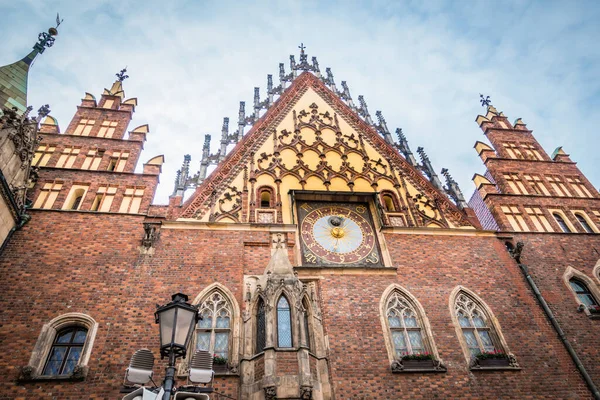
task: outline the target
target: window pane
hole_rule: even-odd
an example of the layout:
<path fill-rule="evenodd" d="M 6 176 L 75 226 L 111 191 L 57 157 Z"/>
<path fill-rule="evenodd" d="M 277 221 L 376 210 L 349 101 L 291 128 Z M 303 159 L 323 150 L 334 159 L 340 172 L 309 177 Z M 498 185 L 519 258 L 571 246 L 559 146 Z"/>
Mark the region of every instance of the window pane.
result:
<path fill-rule="evenodd" d="M 392 331 L 392 337 L 394 344 L 395 351 L 397 356 L 400 357 L 408 353 L 408 348 L 407 348 L 404 336 L 404 332 L 402 331 L 394 330 L 396 331 Z"/>
<path fill-rule="evenodd" d="M 230 319 L 226 311 L 221 311 L 220 315 L 217 318 L 216 324 L 216 328 L 229 328 L 230 324 Z"/>
<path fill-rule="evenodd" d="M 87 331 L 82 329 L 78 329 L 75 333 L 73 340 L 73 343 L 80 344 L 86 343 L 85 342 L 85 340 L 87 335 Z"/>
<path fill-rule="evenodd" d="M 587 306 L 594 305 L 597 303 L 591 294 L 579 294 L 578 296 L 581 301 Z"/>
<path fill-rule="evenodd" d="M 473 318 L 473 322 L 475 327 L 486 327 L 486 323 L 485 322 L 481 315 L 474 313 Z"/>
<path fill-rule="evenodd" d="M 485 351 L 490 352 L 495 350 L 495 348 L 492 341 L 488 331 L 478 331 L 481 340 L 484 347 Z"/>
<path fill-rule="evenodd" d="M 226 358 L 228 358 L 228 343 L 229 333 L 227 332 L 219 332 L 215 334 L 215 344 L 214 353 L 221 357 Z"/>
<path fill-rule="evenodd" d="M 388 318 L 389 323 L 391 328 L 396 328 L 401 327 L 401 322 L 400 318 L 396 315 L 395 314 L 393 315 L 389 315 Z"/>
<path fill-rule="evenodd" d="M 466 316 L 461 313 L 459 313 L 458 316 L 459 323 L 461 327 L 470 327 L 471 325 L 470 321 L 469 320 Z"/>
<path fill-rule="evenodd" d="M 286 299 L 282 296 L 278 302 L 277 315 L 278 347 L 292 347 L 291 319 L 289 305 Z"/>
<path fill-rule="evenodd" d="M 469 348 L 471 352 L 471 354 L 478 354 L 480 351 L 479 346 L 473 331 L 467 330 L 463 330 L 463 332 L 467 345 Z M 474 353 L 475 349 L 477 351 Z"/>
<path fill-rule="evenodd" d="M 196 348 L 200 350 L 202 350 L 209 351 L 210 341 L 210 332 L 199 332 L 197 335 L 197 344 Z"/>
<path fill-rule="evenodd" d="M 212 313 L 206 310 L 201 313 L 202 318 L 198 323 L 198 327 L 201 328 L 212 328 Z"/>
<path fill-rule="evenodd" d="M 570 282 L 569 282 L 572 288 L 577 292 L 587 292 L 587 289 L 583 287 L 580 283 L 574 280 L 570 280 Z"/>
<path fill-rule="evenodd" d="M 416 353 L 421 353 L 425 351 L 422 340 L 421 333 L 420 331 L 408 331 L 408 335 L 410 340 L 411 345 L 413 354 Z"/>
<path fill-rule="evenodd" d="M 65 365 L 61 374 L 64 375 L 71 374 L 73 371 L 79 360 L 82 348 L 77 346 L 78 347 L 71 347 L 68 355 L 67 358 Z"/>
<path fill-rule="evenodd" d="M 405 326 L 411 328 L 419 327 L 418 326 L 417 321 L 415 316 L 411 314 L 407 314 L 409 315 L 405 315 L 404 320 Z"/>
<path fill-rule="evenodd" d="M 47 364 L 44 370 L 43 375 L 58 375 L 60 372 L 60 368 L 66 352 L 67 348 L 65 347 L 53 347 L 49 356 Z"/>
<path fill-rule="evenodd" d="M 55 343 L 62 343 L 60 344 L 68 343 L 70 342 L 73 334 L 73 329 L 69 329 L 59 332 L 56 338 Z"/>

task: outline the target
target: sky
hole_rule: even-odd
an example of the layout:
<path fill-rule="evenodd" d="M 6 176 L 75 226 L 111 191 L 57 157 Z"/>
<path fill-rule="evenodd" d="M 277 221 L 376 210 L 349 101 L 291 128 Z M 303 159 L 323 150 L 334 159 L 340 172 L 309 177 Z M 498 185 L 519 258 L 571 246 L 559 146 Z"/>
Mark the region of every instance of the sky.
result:
<path fill-rule="evenodd" d="M 110 88 L 117 72 L 126 66 L 129 77 L 124 83 L 126 98 L 138 97 L 138 105 L 129 129 L 148 123 L 151 128 L 138 166 L 159 154 L 166 155 L 155 204 L 166 204 L 185 153 L 192 155 L 191 173 L 198 171 L 204 134 L 213 134 L 212 151 L 217 151 L 223 117 L 230 116 L 230 132 L 235 131 L 239 101 L 245 101 L 250 112 L 255 85 L 261 88 L 261 100 L 266 96 L 266 75 L 272 73 L 277 86 L 278 64 L 284 62 L 289 73 L 289 54 L 299 55 L 298 44 L 304 43 L 308 57 L 317 56 L 322 72 L 330 66 L 339 89 L 341 80 L 346 80 L 355 103 L 362 93 L 373 117 L 381 109 L 391 131 L 401 126 L 414 153 L 423 145 L 436 171 L 448 168 L 468 200 L 474 189 L 472 176 L 486 171 L 473 147 L 476 141 L 487 141 L 475 121 L 477 114 L 486 114 L 479 102 L 479 93 L 491 96 L 492 104 L 512 121 L 521 117 L 549 155 L 561 145 L 597 189 L 600 185 L 599 125 L 600 87 L 600 1 L 529 1 L 523 0 L 487 1 L 282 1 L 111 1 L 0 0 L 1 65 L 9 64 L 28 54 L 39 33 L 54 25 L 57 11 L 64 20 L 54 45 L 38 58 L 29 75 L 29 104 L 36 109 L 47 103 L 64 133 L 86 91 L 100 98 L 103 88 Z"/>

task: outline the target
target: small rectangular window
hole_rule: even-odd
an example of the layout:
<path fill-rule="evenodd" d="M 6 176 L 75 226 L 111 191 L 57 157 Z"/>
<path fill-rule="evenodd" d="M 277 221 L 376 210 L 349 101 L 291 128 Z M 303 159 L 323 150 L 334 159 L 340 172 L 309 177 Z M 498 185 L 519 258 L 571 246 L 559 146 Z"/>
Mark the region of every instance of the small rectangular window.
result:
<path fill-rule="evenodd" d="M 532 222 L 538 232 L 552 232 L 554 231 L 541 209 L 537 207 L 525 207 L 525 210 Z"/>
<path fill-rule="evenodd" d="M 586 197 L 593 198 L 593 196 L 579 177 L 567 177 L 566 180 L 570 185 L 578 197 Z"/>
<path fill-rule="evenodd" d="M 91 211 L 110 212 L 111 206 L 115 196 L 118 187 L 100 186 L 97 191 L 94 200 L 92 204 Z"/>
<path fill-rule="evenodd" d="M 97 136 L 100 137 L 112 138 L 116 129 L 118 122 L 114 121 L 103 121 L 100 128 Z"/>
<path fill-rule="evenodd" d="M 524 157 L 521 152 L 521 151 L 514 142 L 506 142 L 502 144 L 504 145 L 503 146 L 509 156 L 509 158 L 518 159 L 524 159 Z"/>
<path fill-rule="evenodd" d="M 547 180 L 549 181 L 552 188 L 556 194 L 558 196 L 563 197 L 567 196 L 571 196 L 570 192 L 567 189 L 565 185 L 562 181 L 560 177 L 556 176 L 547 176 Z"/>
<path fill-rule="evenodd" d="M 137 213 L 140 207 L 144 192 L 144 188 L 128 187 L 130 188 L 126 188 L 124 196 L 119 211 L 121 213 Z"/>
<path fill-rule="evenodd" d="M 510 173 L 503 175 L 514 194 L 528 194 L 528 193 L 525 187 L 518 174 L 513 173 Z"/>
<path fill-rule="evenodd" d="M 32 166 L 39 167 L 46 166 L 52 154 L 56 149 L 55 145 L 40 145 L 36 151 L 34 157 L 32 161 Z"/>
<path fill-rule="evenodd" d="M 526 159 L 537 160 L 543 160 L 543 159 L 536 146 L 530 143 L 522 143 L 521 146 L 523 149 L 524 154 Z"/>
<path fill-rule="evenodd" d="M 531 231 L 525 222 L 525 221 L 518 207 L 514 206 L 502 206 L 501 209 L 507 218 L 513 230 L 518 231 Z"/>
<path fill-rule="evenodd" d="M 85 170 L 97 170 L 104 154 L 104 149 L 93 149 L 88 152 L 84 161 L 81 168 Z"/>
<path fill-rule="evenodd" d="M 110 109 L 112 108 L 114 104 L 114 100 L 113 99 L 109 99 L 105 101 L 103 105 L 103 108 Z"/>
<path fill-rule="evenodd" d="M 83 119 L 81 119 L 74 132 L 73 131 L 73 135 L 85 136 L 89 136 L 90 133 L 92 129 L 95 124 L 95 120 Z"/>
<path fill-rule="evenodd" d="M 116 151 L 112 154 L 107 170 L 110 171 L 123 172 L 126 166 L 129 155 L 129 152 L 123 151 Z"/>
<path fill-rule="evenodd" d="M 56 164 L 56 168 L 72 168 L 80 151 L 81 148 L 70 146 L 64 148 Z"/>
<path fill-rule="evenodd" d="M 530 185 L 530 186 L 536 194 L 541 195 L 550 196 L 550 193 L 538 175 L 524 175 L 524 176 L 526 180 Z"/>
<path fill-rule="evenodd" d="M 63 185 L 63 182 L 56 181 L 49 183 L 45 183 L 40 192 L 32 208 L 51 209 Z"/>

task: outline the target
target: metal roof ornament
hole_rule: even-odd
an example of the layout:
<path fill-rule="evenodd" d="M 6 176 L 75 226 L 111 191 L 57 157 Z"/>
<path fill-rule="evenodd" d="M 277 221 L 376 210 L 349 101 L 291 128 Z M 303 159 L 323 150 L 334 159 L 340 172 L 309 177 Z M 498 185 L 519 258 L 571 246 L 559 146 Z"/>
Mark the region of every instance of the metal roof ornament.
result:
<path fill-rule="evenodd" d="M 485 96 L 482 94 L 480 94 L 480 102 L 483 107 L 487 107 L 491 106 L 491 103 L 490 96 Z"/>
<path fill-rule="evenodd" d="M 49 28 L 48 32 L 43 32 L 38 35 L 38 42 L 32 47 L 41 54 L 45 51 L 45 47 L 46 48 L 52 47 L 55 41 L 55 37 L 58 33 L 57 27 L 65 20 L 60 18 L 57 12 L 56 22 L 56 26 Z"/>
<path fill-rule="evenodd" d="M 117 76 L 117 80 L 120 82 L 122 82 L 126 79 L 129 78 L 129 75 L 124 74 L 127 72 L 127 67 L 126 67 L 119 72 L 120 73 L 114 74 Z"/>

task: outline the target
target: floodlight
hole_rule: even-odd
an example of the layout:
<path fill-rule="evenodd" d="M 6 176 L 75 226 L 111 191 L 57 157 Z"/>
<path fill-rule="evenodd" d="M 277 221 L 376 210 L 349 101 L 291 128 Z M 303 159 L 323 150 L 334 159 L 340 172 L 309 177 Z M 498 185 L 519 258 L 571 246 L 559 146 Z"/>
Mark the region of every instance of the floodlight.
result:
<path fill-rule="evenodd" d="M 144 384 L 151 380 L 153 373 L 154 357 L 151 351 L 147 349 L 140 349 L 133 354 L 129 366 L 126 371 L 125 379 L 130 382 L 140 384 Z"/>

